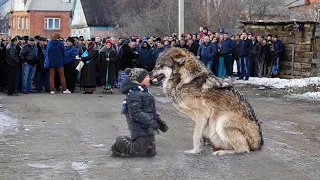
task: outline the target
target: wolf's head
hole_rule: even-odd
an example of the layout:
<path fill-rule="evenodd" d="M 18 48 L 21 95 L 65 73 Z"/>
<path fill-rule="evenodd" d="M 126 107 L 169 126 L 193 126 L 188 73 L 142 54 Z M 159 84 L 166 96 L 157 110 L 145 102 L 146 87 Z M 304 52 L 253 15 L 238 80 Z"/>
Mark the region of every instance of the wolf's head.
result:
<path fill-rule="evenodd" d="M 180 78 L 180 81 L 184 81 L 186 84 L 189 80 L 189 82 L 195 77 L 199 75 L 208 74 L 212 73 L 200 62 L 200 61 L 196 59 L 194 55 L 190 53 L 186 50 L 179 48 L 171 48 L 166 50 L 160 54 L 154 69 L 153 72 L 154 77 L 157 77 L 159 82 L 161 80 L 165 81 L 169 79 L 174 76 Z"/>

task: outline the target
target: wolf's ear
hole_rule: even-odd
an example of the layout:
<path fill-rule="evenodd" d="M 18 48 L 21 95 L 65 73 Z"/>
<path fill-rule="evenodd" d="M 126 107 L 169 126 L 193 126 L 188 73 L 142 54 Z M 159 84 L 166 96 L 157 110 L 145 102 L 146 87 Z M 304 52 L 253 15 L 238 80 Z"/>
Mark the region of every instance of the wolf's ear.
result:
<path fill-rule="evenodd" d="M 182 65 L 185 61 L 186 58 L 184 57 L 180 57 L 182 58 L 176 59 L 173 61 L 177 63 L 180 65 Z"/>

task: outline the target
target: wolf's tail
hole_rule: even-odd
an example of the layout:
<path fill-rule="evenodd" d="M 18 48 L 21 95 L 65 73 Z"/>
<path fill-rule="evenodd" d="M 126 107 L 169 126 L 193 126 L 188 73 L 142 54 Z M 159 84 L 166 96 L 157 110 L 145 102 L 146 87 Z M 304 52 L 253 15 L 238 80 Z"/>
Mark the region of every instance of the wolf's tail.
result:
<path fill-rule="evenodd" d="M 262 134 L 261 127 L 259 122 L 256 123 L 256 124 L 258 127 L 258 132 L 257 129 L 253 129 L 251 130 L 255 132 L 249 133 L 253 136 L 250 138 L 248 138 L 249 146 L 251 151 L 260 150 L 261 150 L 262 146 L 263 146 L 264 142 Z"/>

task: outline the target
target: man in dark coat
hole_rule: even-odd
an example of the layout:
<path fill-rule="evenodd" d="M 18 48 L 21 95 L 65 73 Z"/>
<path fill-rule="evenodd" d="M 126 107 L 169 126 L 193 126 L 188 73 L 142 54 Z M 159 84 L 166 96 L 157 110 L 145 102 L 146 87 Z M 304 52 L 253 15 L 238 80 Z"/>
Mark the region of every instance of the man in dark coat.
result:
<path fill-rule="evenodd" d="M 209 69 L 212 70 L 212 67 L 213 59 L 217 51 L 216 47 L 210 40 L 208 36 L 205 36 L 204 39 L 204 41 L 200 46 L 197 53 L 197 59 L 201 60 L 204 65 Z"/>
<path fill-rule="evenodd" d="M 43 90 L 43 86 L 46 92 L 50 92 L 49 81 L 49 70 L 45 68 L 44 67 L 44 61 L 46 56 L 47 50 L 46 44 L 46 40 L 44 37 L 40 37 L 39 36 L 37 45 L 38 51 L 38 58 L 39 60 L 37 65 L 35 78 L 36 90 L 37 92 L 41 92 Z"/>
<path fill-rule="evenodd" d="M 242 40 L 240 44 L 240 66 L 241 68 L 240 73 L 240 77 L 237 79 L 239 80 L 243 79 L 245 76 L 245 80 L 248 80 L 250 75 L 250 57 L 249 59 L 250 52 L 252 48 L 252 41 L 248 39 L 248 35 L 247 32 L 244 31 L 242 34 Z"/>
<path fill-rule="evenodd" d="M 19 63 L 18 52 L 17 54 L 16 45 L 17 45 L 19 40 L 18 39 L 17 37 L 11 39 L 11 43 L 7 45 L 6 50 L 6 60 L 8 67 L 8 82 L 7 80 L 8 86 L 8 90 L 7 94 L 11 96 L 13 95 L 17 95 L 15 93 L 15 79 L 16 73 Z"/>
<path fill-rule="evenodd" d="M 35 39 L 33 38 L 29 38 L 28 40 L 28 44 L 23 47 L 20 54 L 21 60 L 23 64 L 22 67 L 22 75 L 23 73 L 22 80 L 22 92 L 26 94 L 33 93 L 35 92 L 32 89 L 32 82 L 35 74 L 36 68 L 36 64 L 38 64 L 38 49 L 35 43 Z"/>
<path fill-rule="evenodd" d="M 165 50 L 163 41 L 159 41 L 157 44 L 157 47 L 154 51 L 154 61 L 155 63 L 158 58 L 160 53 L 161 53 Z"/>
<path fill-rule="evenodd" d="M 278 74 L 279 68 L 279 63 L 283 54 L 284 50 L 284 46 L 281 40 L 279 40 L 277 35 L 274 35 L 273 38 L 273 45 L 275 49 L 276 53 L 277 51 L 278 56 L 275 63 L 273 63 L 272 68 L 272 77 L 274 77 Z"/>
<path fill-rule="evenodd" d="M 193 42 L 195 41 L 191 39 L 189 39 L 187 43 L 187 49 L 196 56 L 197 55 L 198 47 L 199 49 L 199 44 Z"/>
<path fill-rule="evenodd" d="M 233 62 L 233 50 L 234 46 L 233 42 L 229 37 L 228 33 L 226 32 L 224 32 L 224 39 L 221 43 L 221 52 L 224 58 L 224 63 L 226 71 L 226 75 L 227 77 L 231 77 L 232 73 L 232 69 L 231 62 Z"/>
<path fill-rule="evenodd" d="M 148 43 L 147 41 L 143 41 L 142 44 L 141 48 L 139 52 L 139 63 L 141 66 L 143 68 L 150 72 L 154 68 L 155 62 L 153 57 L 153 53 L 152 48 Z"/>
<path fill-rule="evenodd" d="M 262 46 L 263 46 L 261 42 L 260 43 L 261 39 L 260 37 L 256 37 L 258 38 L 254 38 L 254 40 L 252 41 L 254 41 L 252 50 L 250 52 L 250 57 L 252 65 L 252 67 L 251 69 L 252 73 L 251 73 L 253 77 L 258 77 L 259 75 L 259 63 L 261 58 L 262 52 Z"/>
<path fill-rule="evenodd" d="M 133 51 L 131 47 L 129 47 L 129 43 L 131 44 L 129 40 L 126 40 L 120 50 L 119 55 L 120 59 L 118 67 L 118 86 L 120 87 L 121 82 L 127 77 L 124 72 L 125 69 L 128 68 L 132 68 L 134 67 L 134 63 L 137 59 L 137 54 Z"/>

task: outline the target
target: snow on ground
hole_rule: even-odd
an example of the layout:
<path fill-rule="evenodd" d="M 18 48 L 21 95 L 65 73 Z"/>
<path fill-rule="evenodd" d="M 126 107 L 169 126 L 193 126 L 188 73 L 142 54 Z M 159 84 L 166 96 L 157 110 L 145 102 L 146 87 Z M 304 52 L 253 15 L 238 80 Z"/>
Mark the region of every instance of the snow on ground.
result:
<path fill-rule="evenodd" d="M 14 119 L 7 116 L 1 112 L 0 113 L 0 135 L 4 133 L 14 134 L 14 133 L 18 132 L 18 121 Z"/>
<path fill-rule="evenodd" d="M 235 81 L 232 83 L 237 84 L 246 84 L 261 85 L 279 89 L 287 88 L 304 87 L 312 84 L 319 85 L 320 85 L 320 77 L 314 77 L 298 79 L 289 79 L 271 78 L 264 78 L 250 77 L 248 81 L 240 80 Z"/>
<path fill-rule="evenodd" d="M 310 100 L 320 101 L 320 92 L 306 92 L 308 93 L 300 94 L 294 94 L 286 96 L 286 97 L 295 99 L 299 99 Z"/>

